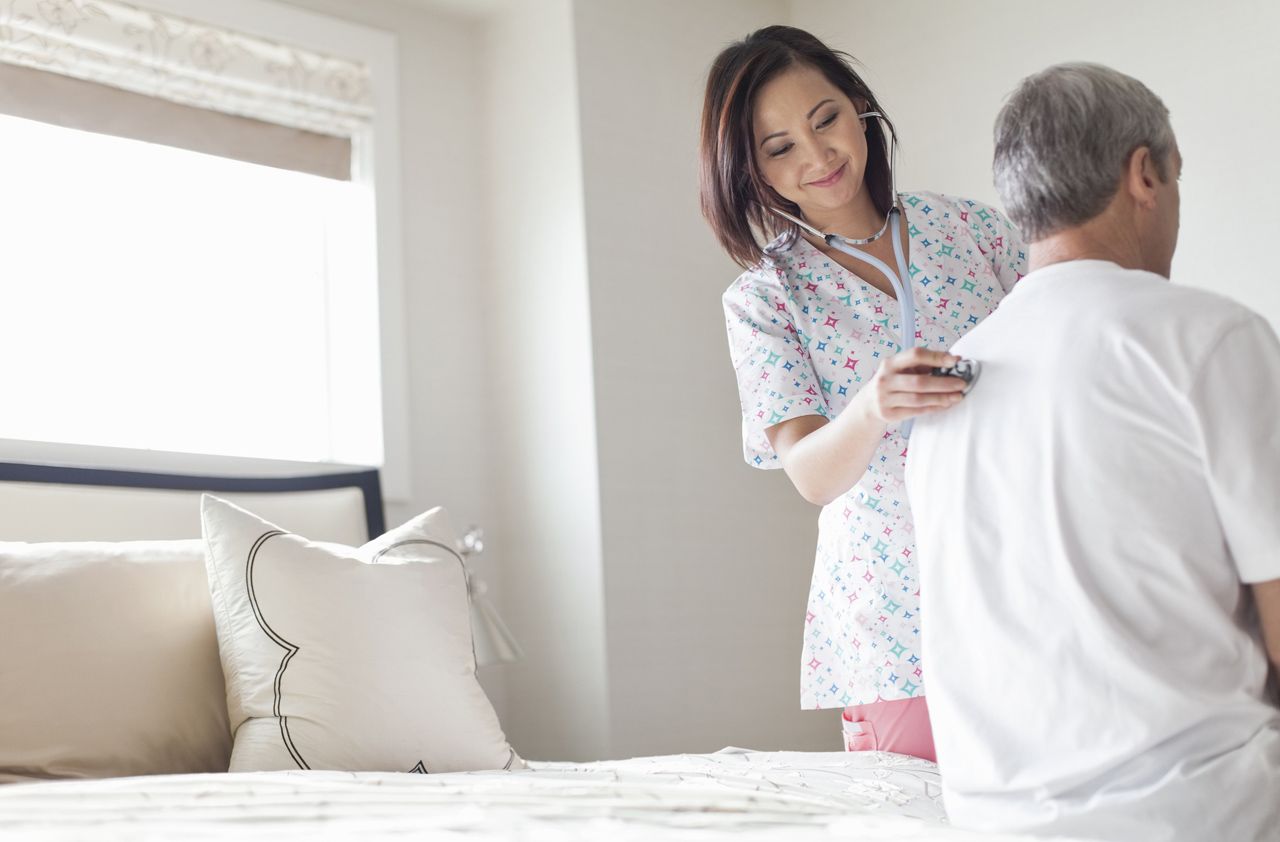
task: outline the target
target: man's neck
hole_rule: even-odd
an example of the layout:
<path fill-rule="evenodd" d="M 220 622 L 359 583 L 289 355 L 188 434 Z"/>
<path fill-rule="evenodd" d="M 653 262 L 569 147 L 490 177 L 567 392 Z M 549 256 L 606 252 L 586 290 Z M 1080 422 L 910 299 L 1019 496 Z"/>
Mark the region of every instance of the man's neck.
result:
<path fill-rule="evenodd" d="M 1058 263 L 1081 260 L 1100 260 L 1112 262 L 1126 269 L 1144 269 L 1144 262 L 1142 252 L 1136 237 L 1126 236 L 1127 232 L 1104 214 L 1081 226 L 1062 231 L 1031 244 L 1029 259 L 1029 271 L 1034 271 Z"/>

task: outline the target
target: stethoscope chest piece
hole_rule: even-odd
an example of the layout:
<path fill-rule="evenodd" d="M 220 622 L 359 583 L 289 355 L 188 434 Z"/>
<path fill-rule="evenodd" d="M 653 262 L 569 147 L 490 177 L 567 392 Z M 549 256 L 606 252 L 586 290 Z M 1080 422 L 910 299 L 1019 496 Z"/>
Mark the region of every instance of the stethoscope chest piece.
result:
<path fill-rule="evenodd" d="M 934 368 L 929 373 L 935 376 L 950 376 L 957 377 L 965 381 L 965 387 L 962 393 L 967 395 L 974 387 L 981 374 L 981 363 L 975 360 L 961 359 L 954 367 Z"/>

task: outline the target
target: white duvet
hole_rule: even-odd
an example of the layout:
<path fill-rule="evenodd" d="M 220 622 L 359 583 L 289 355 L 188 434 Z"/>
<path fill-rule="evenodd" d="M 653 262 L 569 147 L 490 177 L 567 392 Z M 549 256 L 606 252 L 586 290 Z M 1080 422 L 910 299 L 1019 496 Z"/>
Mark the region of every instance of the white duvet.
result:
<path fill-rule="evenodd" d="M 163 776 L 16 784 L 0 787 L 0 838 L 42 840 L 207 840 L 268 838 L 290 840 L 425 839 L 631 842 L 635 840 L 730 840 L 734 842 L 830 840 L 985 840 L 1013 842 L 1021 837 L 972 834 L 945 825 L 937 769 L 932 763 L 895 754 L 764 752 L 727 749 L 712 755 L 684 755 L 579 764 L 534 762 L 526 771 L 440 774 L 301 772 Z"/>

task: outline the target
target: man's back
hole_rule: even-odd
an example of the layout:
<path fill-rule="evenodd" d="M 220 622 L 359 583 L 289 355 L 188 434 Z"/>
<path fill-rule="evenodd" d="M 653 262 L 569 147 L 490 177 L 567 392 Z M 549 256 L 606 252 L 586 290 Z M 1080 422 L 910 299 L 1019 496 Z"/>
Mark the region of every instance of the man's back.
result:
<path fill-rule="evenodd" d="M 923 634 L 931 671 L 925 676 L 949 811 L 958 825 L 996 829 L 1037 829 L 1118 839 L 1280 839 L 1280 712 L 1262 700 L 1268 659 L 1243 619 L 1247 593 L 1240 584 L 1280 578 L 1280 347 L 1264 320 L 1228 300 L 1098 260 L 1054 264 L 1026 277 L 995 313 L 952 349 L 983 364 L 982 380 L 961 406 L 916 422 L 907 474 L 921 557 Z"/>

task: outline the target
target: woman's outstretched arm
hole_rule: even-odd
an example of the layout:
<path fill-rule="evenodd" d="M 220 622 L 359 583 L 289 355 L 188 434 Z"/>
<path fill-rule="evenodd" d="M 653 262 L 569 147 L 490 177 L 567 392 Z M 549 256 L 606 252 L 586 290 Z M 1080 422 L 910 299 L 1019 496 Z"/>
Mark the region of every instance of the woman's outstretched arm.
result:
<path fill-rule="evenodd" d="M 961 400 L 965 382 L 957 377 L 934 377 L 927 372 L 932 368 L 953 366 L 960 359 L 943 351 L 914 348 L 887 359 L 833 422 L 815 414 L 793 418 L 768 428 L 765 432 L 784 469 L 803 498 L 818 505 L 826 505 L 848 491 L 861 478 L 889 425 L 917 416 L 948 408 Z"/>

